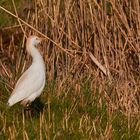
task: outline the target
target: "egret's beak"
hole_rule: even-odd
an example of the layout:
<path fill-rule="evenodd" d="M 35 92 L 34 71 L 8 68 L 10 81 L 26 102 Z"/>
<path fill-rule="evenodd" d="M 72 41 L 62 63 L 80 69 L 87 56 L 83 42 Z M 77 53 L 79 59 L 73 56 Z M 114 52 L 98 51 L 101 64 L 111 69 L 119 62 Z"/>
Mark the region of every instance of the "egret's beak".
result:
<path fill-rule="evenodd" d="M 42 42 L 44 38 L 38 38 L 39 44 L 41 44 L 41 42 Z"/>
<path fill-rule="evenodd" d="M 44 40 L 46 40 L 46 38 L 39 38 L 41 42 Z"/>

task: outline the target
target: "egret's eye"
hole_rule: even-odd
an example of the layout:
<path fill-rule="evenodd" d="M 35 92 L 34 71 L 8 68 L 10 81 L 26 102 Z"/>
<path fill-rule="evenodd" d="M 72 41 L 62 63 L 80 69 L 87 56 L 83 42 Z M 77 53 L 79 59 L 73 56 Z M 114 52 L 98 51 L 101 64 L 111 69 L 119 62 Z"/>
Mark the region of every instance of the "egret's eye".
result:
<path fill-rule="evenodd" d="M 36 40 L 39 40 L 39 38 L 36 38 Z"/>

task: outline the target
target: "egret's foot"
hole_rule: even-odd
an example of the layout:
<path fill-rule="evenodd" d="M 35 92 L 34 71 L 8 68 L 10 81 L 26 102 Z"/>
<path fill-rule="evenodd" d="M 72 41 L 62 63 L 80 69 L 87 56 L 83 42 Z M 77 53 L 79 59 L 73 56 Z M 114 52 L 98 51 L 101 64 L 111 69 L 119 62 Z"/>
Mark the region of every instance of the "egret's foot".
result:
<path fill-rule="evenodd" d="M 33 102 L 26 102 L 26 105 L 24 109 L 24 114 L 25 112 L 26 116 L 30 116 L 30 117 L 34 116 L 38 116 L 41 112 L 43 112 L 44 105 L 41 101 L 40 98 L 36 98 Z"/>

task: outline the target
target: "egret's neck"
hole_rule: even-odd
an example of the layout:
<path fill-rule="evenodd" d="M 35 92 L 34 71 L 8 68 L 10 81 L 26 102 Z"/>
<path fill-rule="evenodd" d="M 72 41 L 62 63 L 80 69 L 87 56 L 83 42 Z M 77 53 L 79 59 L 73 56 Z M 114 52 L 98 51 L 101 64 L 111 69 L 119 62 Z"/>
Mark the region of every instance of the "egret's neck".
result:
<path fill-rule="evenodd" d="M 36 46 L 28 44 L 27 49 L 28 53 L 32 56 L 33 60 L 33 62 L 43 61 L 43 59 L 40 53 L 37 49 L 37 48 L 34 47 Z"/>

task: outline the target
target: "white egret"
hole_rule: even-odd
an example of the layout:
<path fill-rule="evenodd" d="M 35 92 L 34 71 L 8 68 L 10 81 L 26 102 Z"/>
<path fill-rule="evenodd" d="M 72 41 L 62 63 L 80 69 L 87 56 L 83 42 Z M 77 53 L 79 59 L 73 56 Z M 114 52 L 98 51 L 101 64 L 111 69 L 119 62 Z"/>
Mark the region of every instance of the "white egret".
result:
<path fill-rule="evenodd" d="M 14 89 L 8 101 L 8 105 L 11 106 L 21 101 L 21 103 L 24 107 L 25 106 L 29 103 L 30 103 L 36 99 L 41 93 L 45 85 L 45 65 L 42 57 L 40 53 L 35 46 L 37 46 L 41 41 L 41 39 L 36 36 L 31 36 L 27 39 L 26 48 L 27 52 L 31 55 L 33 60 L 31 65 L 23 74 L 19 79 L 16 84 Z"/>

